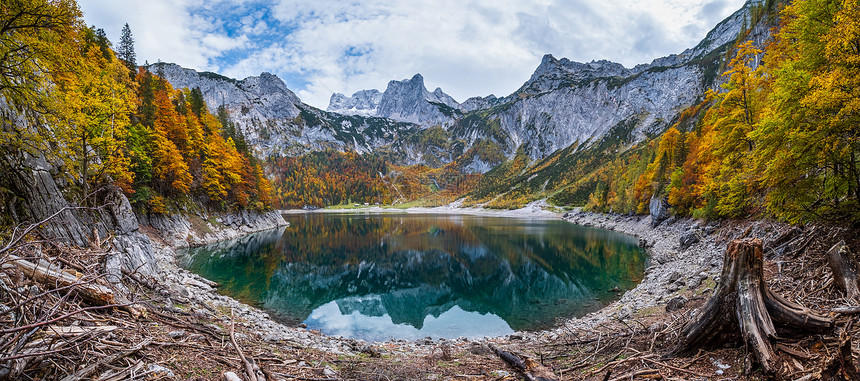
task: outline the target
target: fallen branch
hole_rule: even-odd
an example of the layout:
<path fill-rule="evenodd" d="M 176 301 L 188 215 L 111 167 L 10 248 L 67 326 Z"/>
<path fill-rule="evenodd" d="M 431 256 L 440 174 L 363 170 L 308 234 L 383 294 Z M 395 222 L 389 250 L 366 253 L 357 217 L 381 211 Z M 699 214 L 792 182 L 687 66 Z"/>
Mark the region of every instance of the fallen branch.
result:
<path fill-rule="evenodd" d="M 114 293 L 110 288 L 84 280 L 82 275 L 78 274 L 74 275 L 63 271 L 56 266 L 41 260 L 37 264 L 10 254 L 9 257 L 12 263 L 19 268 L 22 272 L 38 282 L 48 287 L 63 287 L 74 286 L 77 293 L 86 301 L 95 305 L 109 305 L 115 303 Z"/>
<path fill-rule="evenodd" d="M 501 350 L 497 347 L 489 343 L 488 346 L 493 352 L 507 363 L 522 373 L 528 381 L 556 381 L 557 379 L 555 374 L 549 369 L 530 358 L 522 355 L 523 358 L 513 353 Z"/>
<path fill-rule="evenodd" d="M 231 307 L 231 321 L 229 333 L 230 340 L 235 349 L 244 365 L 246 373 L 247 373 L 250 381 L 258 381 L 256 373 L 253 365 L 245 356 L 237 342 L 234 334 L 235 328 L 233 312 Z"/>
<path fill-rule="evenodd" d="M 109 364 L 115 361 L 133 354 L 150 344 L 152 340 L 151 338 L 147 338 L 136 346 L 127 351 L 122 352 L 106 357 L 99 361 L 63 378 L 61 381 L 75 381 L 87 378 L 88 377 L 95 373 L 98 368 L 103 365 Z"/>
<path fill-rule="evenodd" d="M 5 329 L 0 330 L 0 334 L 4 334 L 27 330 L 37 327 L 52 324 L 75 315 L 86 311 L 110 308 L 115 308 L 124 307 L 121 305 L 106 305 L 104 306 L 95 306 L 82 308 L 62 315 L 52 319 L 31 324 Z"/>
<path fill-rule="evenodd" d="M 860 372 L 854 362 L 852 351 L 851 337 L 845 332 L 840 332 L 839 345 L 837 352 L 825 362 L 825 365 L 821 372 L 821 379 L 826 380 L 856 380 L 860 379 Z"/>
<path fill-rule="evenodd" d="M 274 372 L 270 372 L 273 374 L 286 378 L 299 380 L 306 381 L 338 381 L 338 379 L 332 378 L 312 378 L 308 377 L 298 376 L 282 373 Z"/>
<path fill-rule="evenodd" d="M 649 362 L 655 365 L 668 368 L 677 371 L 694 375 L 700 377 L 707 378 L 711 376 L 705 374 L 677 367 L 648 358 L 643 358 L 644 361 Z"/>
<path fill-rule="evenodd" d="M 601 373 L 608 368 L 613 367 L 622 363 L 630 361 L 634 361 L 656 356 L 656 354 L 648 354 L 641 356 L 636 356 L 610 362 L 597 369 L 592 371 L 585 375 L 585 378 Z"/>
<path fill-rule="evenodd" d="M 840 307 L 834 308 L 830 311 L 837 313 L 845 315 L 849 315 L 860 314 L 860 306 L 853 306 L 851 307 Z"/>
<path fill-rule="evenodd" d="M 630 373 L 614 378 L 608 381 L 614 381 L 631 380 L 637 377 L 649 374 L 658 373 L 658 370 L 654 369 L 644 369 L 646 370 L 641 370 Z"/>

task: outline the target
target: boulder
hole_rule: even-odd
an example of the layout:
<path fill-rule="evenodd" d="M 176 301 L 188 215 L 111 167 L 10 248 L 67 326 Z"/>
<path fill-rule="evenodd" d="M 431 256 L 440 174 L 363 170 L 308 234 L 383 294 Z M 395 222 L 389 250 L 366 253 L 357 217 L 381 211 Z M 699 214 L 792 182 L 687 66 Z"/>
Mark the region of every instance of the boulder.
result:
<path fill-rule="evenodd" d="M 656 226 L 669 217 L 669 206 L 667 201 L 662 197 L 655 195 L 650 199 L 649 210 L 652 220 L 652 226 Z"/>
<path fill-rule="evenodd" d="M 670 312 L 677 311 L 681 309 L 685 306 L 688 301 L 688 299 L 682 296 L 676 296 L 668 301 L 665 307 L 666 312 Z"/>
<path fill-rule="evenodd" d="M 679 240 L 680 247 L 683 251 L 688 248 L 694 244 L 700 241 L 700 238 L 696 230 L 691 230 L 681 233 Z"/>

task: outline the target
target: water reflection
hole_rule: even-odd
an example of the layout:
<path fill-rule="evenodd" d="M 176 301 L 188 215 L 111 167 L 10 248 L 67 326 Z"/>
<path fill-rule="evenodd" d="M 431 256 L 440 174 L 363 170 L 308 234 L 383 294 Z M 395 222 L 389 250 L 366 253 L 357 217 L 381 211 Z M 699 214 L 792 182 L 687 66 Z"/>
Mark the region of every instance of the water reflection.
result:
<path fill-rule="evenodd" d="M 561 221 L 465 216 L 417 215 L 308 214 L 288 217 L 291 227 L 250 236 L 239 240 L 187 251 L 180 260 L 187 268 L 222 284 L 220 291 L 270 310 L 275 316 L 289 323 L 305 322 L 310 329 L 319 329 L 328 334 L 375 340 L 391 338 L 444 337 L 478 337 L 549 327 L 559 318 L 581 315 L 610 302 L 616 295 L 606 290 L 617 286 L 628 289 L 640 280 L 644 267 L 644 253 L 633 238 L 608 231 L 580 227 Z"/>

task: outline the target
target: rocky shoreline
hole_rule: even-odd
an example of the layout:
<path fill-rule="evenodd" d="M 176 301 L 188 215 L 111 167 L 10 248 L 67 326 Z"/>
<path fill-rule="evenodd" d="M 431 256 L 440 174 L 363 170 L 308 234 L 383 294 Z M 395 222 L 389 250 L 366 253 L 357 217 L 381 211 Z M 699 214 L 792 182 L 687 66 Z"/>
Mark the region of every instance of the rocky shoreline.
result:
<path fill-rule="evenodd" d="M 137 216 L 141 226 L 151 228 L 148 232 L 152 239 L 163 242 L 173 248 L 194 247 L 238 238 L 254 233 L 289 225 L 279 211 L 259 212 L 244 210 L 236 213 L 205 213 L 140 216 Z"/>
<path fill-rule="evenodd" d="M 168 307 L 177 308 L 176 304 L 190 306 L 192 311 L 200 317 L 221 322 L 224 327 L 230 325 L 231 313 L 235 315 L 236 324 L 256 333 L 255 339 L 274 344 L 281 344 L 336 353 L 353 353 L 353 345 L 348 341 L 332 338 L 300 328 L 288 327 L 273 320 L 268 313 L 217 292 L 217 284 L 179 266 L 177 250 L 220 242 L 240 241 L 247 238 L 252 234 L 274 229 L 282 229 L 289 225 L 278 210 L 266 213 L 212 216 L 210 221 L 203 220 L 202 216 L 186 216 L 176 215 L 141 221 L 145 232 L 153 242 L 152 248 L 162 282 L 157 285 L 157 291 L 163 296 Z M 200 229 L 201 222 L 194 219 L 206 221 L 206 229 Z"/>
<path fill-rule="evenodd" d="M 550 330 L 534 332 L 518 332 L 508 336 L 471 340 L 422 339 L 414 341 L 398 340 L 370 343 L 359 340 L 328 336 L 301 328 L 287 327 L 275 321 L 265 312 L 218 293 L 213 283 L 178 266 L 176 249 L 189 246 L 183 242 L 202 242 L 202 240 L 174 240 L 153 239 L 161 273 L 165 281 L 162 295 L 176 295 L 171 301 L 191 304 L 196 312 L 205 316 L 229 322 L 229 309 L 234 310 L 240 324 L 256 333 L 257 339 L 273 344 L 280 343 L 310 349 L 343 354 L 354 354 L 360 352 L 384 353 L 394 357 L 434 352 L 440 347 L 465 347 L 486 343 L 505 345 L 514 341 L 520 344 L 537 344 L 554 340 L 572 329 L 590 329 L 610 320 L 625 319 L 635 315 L 662 313 L 663 309 L 654 307 L 668 304 L 683 305 L 688 298 L 680 295 L 696 288 L 700 294 L 705 293 L 719 274 L 725 238 L 716 225 L 707 225 L 691 219 L 670 219 L 653 228 L 650 216 L 628 216 L 587 213 L 578 211 L 564 214 L 548 211 L 534 204 L 522 209 L 511 211 L 498 211 L 451 207 L 406 209 L 411 213 L 447 213 L 540 218 L 559 218 L 576 224 L 621 232 L 639 238 L 640 245 L 649 249 L 650 259 L 643 279 L 634 289 L 626 291 L 619 300 L 584 317 L 571 319 Z M 255 230 L 252 224 L 243 229 L 224 229 L 205 236 L 211 241 L 214 237 L 235 237 L 245 231 Z M 699 241 L 682 250 L 679 239 L 685 235 L 693 234 Z M 366 210 L 375 214 L 384 210 Z M 173 225 L 187 226 L 191 224 L 174 223 Z M 267 218 L 256 221 L 271 221 Z"/>
<path fill-rule="evenodd" d="M 678 219 L 672 218 L 655 225 L 650 216 L 630 216 L 599 214 L 576 211 L 564 214 L 563 219 L 575 224 L 620 232 L 639 238 L 639 245 L 649 250 L 649 260 L 643 279 L 634 289 L 626 291 L 619 300 L 595 312 L 580 318 L 569 320 L 556 329 L 533 335 L 553 339 L 571 329 L 591 329 L 610 320 L 626 320 L 632 317 L 653 314 L 662 314 L 664 310 L 678 310 L 688 302 L 690 294 L 708 296 L 719 277 L 727 237 L 739 233 L 721 230 L 718 224 L 709 224 L 689 218 Z"/>

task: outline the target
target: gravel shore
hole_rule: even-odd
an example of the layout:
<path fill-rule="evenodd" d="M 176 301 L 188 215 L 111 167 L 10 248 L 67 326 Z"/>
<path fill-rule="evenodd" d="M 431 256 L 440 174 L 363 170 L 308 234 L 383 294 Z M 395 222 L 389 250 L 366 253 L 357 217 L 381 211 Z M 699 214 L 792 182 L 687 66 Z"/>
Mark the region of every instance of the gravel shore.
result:
<path fill-rule="evenodd" d="M 725 237 L 720 236 L 717 225 L 706 225 L 691 219 L 668 220 L 652 228 L 651 217 L 597 214 L 581 212 L 558 213 L 538 202 L 516 210 L 491 210 L 476 208 L 462 208 L 455 205 L 433 208 L 412 208 L 401 210 L 366 208 L 349 212 L 393 213 L 462 214 L 507 217 L 561 219 L 577 224 L 616 231 L 637 237 L 641 246 L 648 248 L 650 258 L 642 282 L 632 290 L 627 290 L 619 300 L 600 310 L 583 317 L 571 319 L 550 330 L 535 332 L 519 332 L 513 335 L 472 341 L 466 340 L 418 340 L 414 341 L 394 340 L 378 343 L 367 343 L 360 340 L 331 337 L 301 328 L 287 327 L 275 321 L 265 312 L 218 293 L 212 282 L 177 266 L 175 248 L 163 241 L 154 240 L 165 279 L 164 295 L 175 295 L 176 302 L 190 303 L 198 314 L 216 317 L 220 314 L 225 322 L 229 320 L 229 310 L 233 309 L 244 326 L 257 333 L 258 339 L 273 343 L 282 343 L 300 347 L 335 353 L 350 354 L 372 350 L 395 356 L 399 354 L 410 355 L 435 351 L 439 345 L 452 346 L 468 346 L 480 343 L 506 344 L 512 340 L 522 343 L 550 342 L 572 329 L 590 329 L 610 319 L 624 319 L 637 314 L 662 313 L 663 308 L 654 309 L 670 302 L 685 302 L 678 295 L 688 290 L 708 287 L 719 274 Z M 679 240 L 685 235 L 696 237 L 699 241 L 682 250 Z M 345 212 L 336 210 L 325 210 L 324 212 Z"/>

